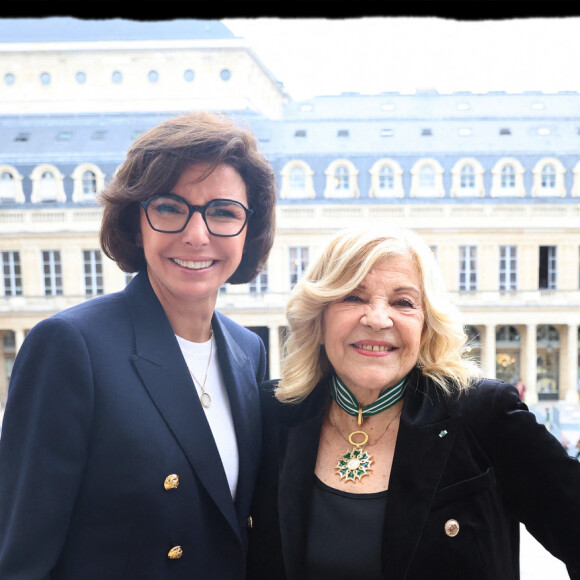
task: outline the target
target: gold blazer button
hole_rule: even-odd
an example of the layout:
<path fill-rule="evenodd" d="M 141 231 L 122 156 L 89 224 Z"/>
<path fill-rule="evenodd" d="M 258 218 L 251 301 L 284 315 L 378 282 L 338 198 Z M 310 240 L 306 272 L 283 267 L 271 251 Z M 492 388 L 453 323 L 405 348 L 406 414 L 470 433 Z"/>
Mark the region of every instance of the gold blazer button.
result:
<path fill-rule="evenodd" d="M 252 529 L 253 527 L 253 518 L 250 514 L 247 519 L 247 525 L 248 529 Z"/>
<path fill-rule="evenodd" d="M 182 557 L 183 553 L 181 546 L 174 546 L 168 553 L 168 558 L 171 559 L 178 559 Z"/>
<path fill-rule="evenodd" d="M 454 537 L 459 533 L 460 527 L 458 522 L 454 519 L 451 519 L 446 522 L 444 527 L 446 535 L 450 537 Z"/>
<path fill-rule="evenodd" d="M 179 485 L 179 476 L 175 474 L 172 474 L 167 476 L 164 482 L 164 486 L 165 490 L 169 490 L 176 489 Z"/>

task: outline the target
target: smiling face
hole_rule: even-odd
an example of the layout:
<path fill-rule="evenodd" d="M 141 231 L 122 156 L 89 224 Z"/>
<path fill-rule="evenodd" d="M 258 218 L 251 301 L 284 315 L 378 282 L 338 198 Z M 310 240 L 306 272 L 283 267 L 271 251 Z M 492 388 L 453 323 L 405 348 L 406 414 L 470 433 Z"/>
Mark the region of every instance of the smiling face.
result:
<path fill-rule="evenodd" d="M 424 314 L 422 305 L 420 276 L 416 266 L 407 256 L 393 256 L 378 262 L 369 272 L 357 289 L 343 298 L 329 305 L 324 312 L 322 321 L 323 342 L 327 356 L 334 369 L 363 406 L 374 402 L 381 390 L 396 384 L 415 366 L 418 356 L 424 320 Z"/>
<path fill-rule="evenodd" d="M 242 258 L 247 228 L 236 237 L 220 237 L 209 234 L 201 213 L 195 212 L 184 230 L 178 233 L 163 233 L 153 230 L 148 223 L 145 213 L 141 208 L 139 240 L 143 246 L 149 278 L 156 294 L 170 318 L 172 313 L 181 311 L 194 303 L 208 312 L 213 311 L 219 287 L 225 283 L 236 270 Z M 248 207 L 248 202 L 245 183 L 239 173 L 229 165 L 221 164 L 201 182 L 197 180 L 209 167 L 205 164 L 195 164 L 186 168 L 170 193 L 181 196 L 191 204 L 202 206 L 214 199 L 229 199 L 237 201 Z"/>

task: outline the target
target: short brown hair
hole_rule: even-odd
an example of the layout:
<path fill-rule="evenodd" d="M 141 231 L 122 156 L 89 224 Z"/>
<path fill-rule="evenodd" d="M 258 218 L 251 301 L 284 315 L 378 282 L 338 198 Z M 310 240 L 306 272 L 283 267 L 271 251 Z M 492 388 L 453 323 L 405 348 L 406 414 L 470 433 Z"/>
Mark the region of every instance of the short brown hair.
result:
<path fill-rule="evenodd" d="M 251 130 L 243 128 L 222 115 L 210 113 L 191 113 L 164 122 L 145 133 L 130 148 L 125 159 L 98 197 L 105 207 L 100 232 L 100 242 L 103 252 L 125 272 L 136 272 L 146 269 L 145 253 L 136 241 L 140 226 L 140 203 L 156 194 L 170 192 L 185 169 L 192 164 L 207 163 L 211 168 L 204 177 L 220 164 L 228 164 L 237 170 L 246 185 L 249 208 L 254 211 L 248 223 L 243 256 L 240 265 L 228 281 L 233 284 L 249 282 L 261 271 L 273 244 L 275 223 L 276 178 L 272 167 L 258 148 L 258 143 Z"/>

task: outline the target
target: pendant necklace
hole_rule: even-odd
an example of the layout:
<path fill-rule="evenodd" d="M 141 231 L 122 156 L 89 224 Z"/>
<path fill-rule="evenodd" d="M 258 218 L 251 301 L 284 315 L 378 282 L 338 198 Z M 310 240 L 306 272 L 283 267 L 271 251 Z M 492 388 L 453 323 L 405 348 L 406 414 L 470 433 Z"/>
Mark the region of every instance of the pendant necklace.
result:
<path fill-rule="evenodd" d="M 364 408 L 360 405 L 353 394 L 338 376 L 334 375 L 330 381 L 331 393 L 339 407 L 352 416 L 356 416 L 359 429 L 352 432 L 347 439 L 329 417 L 330 423 L 352 447 L 341 456 L 339 456 L 335 467 L 336 473 L 341 480 L 356 482 L 361 480 L 364 476 L 370 475 L 371 466 L 374 461 L 365 448 L 376 444 L 383 437 L 395 419 L 399 416 L 400 412 L 390 421 L 383 432 L 374 443 L 368 445 L 369 435 L 361 429 L 364 418 L 378 414 L 393 406 L 402 399 L 405 387 L 406 377 L 395 385 L 381 392 L 376 401 Z M 354 436 L 363 438 L 358 442 L 354 440 Z"/>
<path fill-rule="evenodd" d="M 206 409 L 210 408 L 211 404 L 211 397 L 205 390 L 205 386 L 207 379 L 209 368 L 211 362 L 213 347 L 213 343 L 214 333 L 212 328 L 210 326 L 210 351 L 207 365 L 204 378 L 203 383 L 198 380 L 190 369 L 190 373 L 195 383 L 199 385 L 201 391 L 200 396 L 200 401 L 203 407 Z"/>

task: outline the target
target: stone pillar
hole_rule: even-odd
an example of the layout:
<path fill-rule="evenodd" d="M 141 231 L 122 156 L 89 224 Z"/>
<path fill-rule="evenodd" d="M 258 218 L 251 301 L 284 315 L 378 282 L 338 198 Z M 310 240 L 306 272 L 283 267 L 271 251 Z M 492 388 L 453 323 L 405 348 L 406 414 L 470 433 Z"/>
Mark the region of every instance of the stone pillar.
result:
<path fill-rule="evenodd" d="M 492 379 L 496 378 L 496 329 L 495 325 L 485 325 L 485 332 L 483 361 L 483 369 L 485 377 Z"/>
<path fill-rule="evenodd" d="M 269 375 L 270 379 L 276 379 L 280 377 L 280 338 L 278 325 L 269 326 Z"/>
<path fill-rule="evenodd" d="M 526 362 L 525 375 L 524 380 L 526 385 L 525 402 L 529 405 L 534 405 L 538 403 L 537 384 L 537 328 L 535 324 L 528 324 L 526 327 L 526 339 L 525 344 Z"/>
<path fill-rule="evenodd" d="M 566 366 L 567 374 L 565 383 L 566 387 L 565 400 L 571 403 L 577 403 L 579 399 L 578 398 L 578 326 L 575 324 L 567 326 L 567 364 Z"/>
<path fill-rule="evenodd" d="M 15 355 L 17 355 L 19 350 L 23 343 L 25 337 L 25 333 L 24 329 L 15 329 Z"/>

